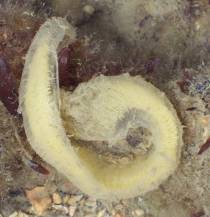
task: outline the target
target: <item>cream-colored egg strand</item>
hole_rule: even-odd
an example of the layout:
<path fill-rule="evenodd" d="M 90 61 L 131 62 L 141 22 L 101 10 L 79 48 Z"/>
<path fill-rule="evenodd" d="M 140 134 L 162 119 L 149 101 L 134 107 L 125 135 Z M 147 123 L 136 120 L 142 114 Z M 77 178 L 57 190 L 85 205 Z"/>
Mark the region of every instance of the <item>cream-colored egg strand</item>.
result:
<path fill-rule="evenodd" d="M 60 172 L 67 176 L 73 183 L 89 194 L 93 194 L 101 189 L 100 184 L 95 181 L 92 175 L 81 162 L 66 135 L 62 125 L 62 121 L 60 117 L 58 93 L 58 71 L 56 50 L 66 33 L 70 38 L 70 40 L 74 40 L 75 36 L 75 31 L 69 24 L 67 21 L 61 18 L 52 18 L 44 23 L 40 28 L 33 41 L 26 56 L 26 60 L 21 81 L 19 94 L 20 110 L 23 116 L 24 126 L 28 140 L 35 151 L 47 162 L 56 168 Z"/>
<path fill-rule="evenodd" d="M 106 103 L 106 106 L 100 106 L 96 108 L 95 113 L 97 117 L 94 121 L 100 119 L 100 112 L 103 115 L 100 121 L 102 125 L 107 122 L 111 127 L 115 125 L 116 117 L 120 117 L 127 109 L 134 108 L 138 110 L 142 110 L 148 117 L 148 125 L 153 135 L 154 148 L 150 155 L 145 159 L 138 157 L 132 162 L 125 166 L 121 166 L 111 165 L 99 158 L 96 153 L 92 153 L 89 149 L 85 148 L 73 147 L 66 133 L 62 123 L 59 106 L 58 68 L 56 51 L 57 47 L 66 33 L 72 41 L 75 37 L 75 33 L 73 28 L 63 18 L 51 18 L 42 25 L 36 35 L 28 51 L 20 87 L 20 109 L 23 115 L 24 125 L 27 137 L 34 150 L 48 163 L 54 167 L 61 173 L 65 175 L 70 181 L 84 192 L 95 197 L 112 200 L 131 197 L 145 193 L 159 186 L 169 175 L 173 173 L 178 164 L 180 155 L 180 150 L 182 143 L 182 127 L 175 111 L 172 105 L 163 93 L 140 77 L 131 77 L 127 75 L 108 77 L 101 76 L 86 83 L 80 85 L 70 97 L 80 99 L 77 94 L 81 89 L 88 92 L 91 86 L 105 93 L 101 95 L 102 99 L 101 104 Z M 87 138 L 83 130 L 89 125 L 84 123 L 74 130 L 82 139 Z M 109 105 L 116 108 L 116 113 L 110 113 Z M 72 127 L 78 127 L 73 124 Z"/>

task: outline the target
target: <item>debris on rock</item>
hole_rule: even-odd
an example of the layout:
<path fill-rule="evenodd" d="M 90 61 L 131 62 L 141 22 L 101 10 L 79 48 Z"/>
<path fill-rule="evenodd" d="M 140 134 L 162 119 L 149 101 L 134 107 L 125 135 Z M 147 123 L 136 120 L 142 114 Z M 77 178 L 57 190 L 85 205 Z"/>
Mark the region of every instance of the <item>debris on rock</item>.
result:
<path fill-rule="evenodd" d="M 13 212 L 9 217 L 29 217 L 27 214 L 21 211 L 17 212 L 18 211 Z M 2 215 L 0 215 L 0 217 L 2 217 Z"/>
<path fill-rule="evenodd" d="M 83 8 L 83 13 L 84 11 L 85 15 L 90 16 L 94 14 L 95 10 L 95 8 L 91 5 L 85 5 Z"/>
<path fill-rule="evenodd" d="M 80 201 L 83 197 L 83 195 L 71 195 L 68 200 L 67 203 L 67 204 L 71 206 L 74 205 Z"/>
<path fill-rule="evenodd" d="M 87 213 L 95 213 L 97 207 L 97 203 L 96 200 L 89 198 L 85 201 L 84 206 L 84 211 Z"/>
<path fill-rule="evenodd" d="M 65 204 L 67 204 L 69 199 L 70 199 L 70 196 L 69 195 L 65 195 L 62 199 L 62 203 Z"/>
<path fill-rule="evenodd" d="M 106 213 L 107 215 L 107 210 L 106 209 L 102 209 L 104 210 L 100 210 L 97 214 L 97 217 L 106 217 L 107 216 Z"/>
<path fill-rule="evenodd" d="M 18 213 L 16 211 L 12 213 L 9 217 L 17 217 Z"/>
<path fill-rule="evenodd" d="M 34 189 L 30 190 L 26 190 L 26 195 L 33 207 L 35 211 L 38 215 L 42 215 L 50 206 L 52 202 L 51 198 L 50 197 L 49 193 L 46 189 L 45 187 L 35 187 Z"/>
<path fill-rule="evenodd" d="M 52 199 L 53 199 L 53 203 L 58 204 L 58 205 L 62 203 L 62 199 L 60 195 L 56 192 L 54 194 L 53 192 Z"/>
<path fill-rule="evenodd" d="M 69 208 L 69 212 L 68 213 L 70 217 L 73 217 L 76 211 L 77 207 L 75 206 L 70 206 Z"/>
<path fill-rule="evenodd" d="M 56 210 L 65 214 L 68 214 L 69 211 L 67 207 L 62 205 L 52 205 L 52 208 Z"/>
<path fill-rule="evenodd" d="M 132 212 L 132 213 L 134 217 L 144 217 L 145 215 L 145 214 L 144 210 L 140 209 L 137 209 Z"/>
<path fill-rule="evenodd" d="M 115 217 L 124 217 L 121 213 L 117 212 L 114 216 Z"/>

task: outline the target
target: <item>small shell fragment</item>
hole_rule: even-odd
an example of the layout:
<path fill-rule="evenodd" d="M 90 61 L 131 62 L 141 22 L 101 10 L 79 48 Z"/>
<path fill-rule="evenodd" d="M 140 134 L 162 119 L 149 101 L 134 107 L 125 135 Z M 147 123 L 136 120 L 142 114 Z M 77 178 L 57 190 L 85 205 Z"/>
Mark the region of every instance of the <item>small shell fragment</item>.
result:
<path fill-rule="evenodd" d="M 68 205 L 74 205 L 80 201 L 83 197 L 83 195 L 71 195 L 67 202 Z"/>
<path fill-rule="evenodd" d="M 60 195 L 56 192 L 54 194 L 53 192 L 52 199 L 53 197 L 53 202 L 56 204 L 61 204 L 62 203 L 62 199 Z"/>
<path fill-rule="evenodd" d="M 26 195 L 33 207 L 38 215 L 42 215 L 50 206 L 52 202 L 50 196 L 45 187 L 35 187 L 34 189 L 30 190 L 26 190 Z"/>

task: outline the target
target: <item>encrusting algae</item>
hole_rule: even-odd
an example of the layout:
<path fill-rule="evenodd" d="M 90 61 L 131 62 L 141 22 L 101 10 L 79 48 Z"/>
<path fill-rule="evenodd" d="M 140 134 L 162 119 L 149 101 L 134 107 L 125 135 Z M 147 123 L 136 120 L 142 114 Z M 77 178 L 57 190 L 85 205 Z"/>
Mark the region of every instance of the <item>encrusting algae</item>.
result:
<path fill-rule="evenodd" d="M 60 100 L 58 82 L 57 47 L 66 34 L 72 42 L 76 36 L 74 29 L 67 21 L 61 18 L 51 18 L 44 23 L 36 35 L 27 54 L 20 87 L 20 110 L 23 116 L 25 130 L 29 141 L 34 150 L 47 162 L 63 174 L 76 186 L 84 192 L 97 198 L 113 200 L 132 197 L 143 194 L 156 188 L 173 173 L 177 166 L 179 161 L 182 143 L 182 127 L 175 110 L 163 92 L 144 80 L 141 76 L 132 77 L 127 74 L 115 76 L 99 76 L 79 85 L 73 92 L 63 92 Z M 123 142 L 129 142 L 128 137 L 130 129 L 146 128 L 150 133 L 151 145 L 145 153 L 138 153 L 127 164 L 111 163 L 86 146 L 77 144 L 77 142 L 105 142 L 110 146 L 116 146 Z M 69 138 L 67 134 L 72 134 Z M 141 146 L 146 147 L 146 143 Z"/>

